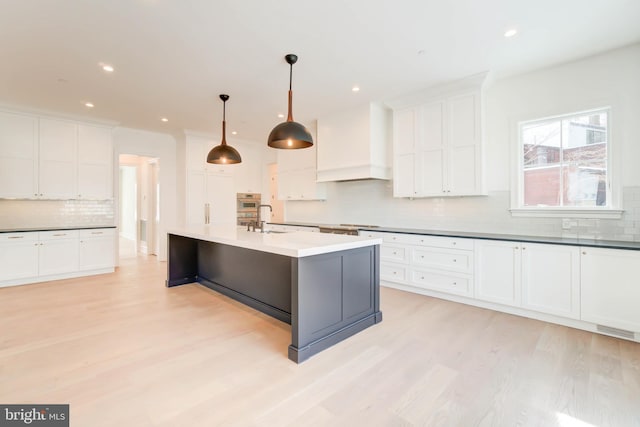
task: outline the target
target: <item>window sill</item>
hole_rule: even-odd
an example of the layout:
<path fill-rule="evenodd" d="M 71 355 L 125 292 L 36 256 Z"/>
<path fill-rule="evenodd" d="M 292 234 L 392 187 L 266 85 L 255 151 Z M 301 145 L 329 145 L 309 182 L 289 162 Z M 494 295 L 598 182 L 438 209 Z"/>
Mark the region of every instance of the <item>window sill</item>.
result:
<path fill-rule="evenodd" d="M 625 211 L 620 209 L 605 209 L 601 210 L 585 209 L 567 209 L 545 208 L 512 208 L 510 210 L 512 217 L 535 217 L 558 218 L 581 218 L 604 219 L 620 219 Z"/>

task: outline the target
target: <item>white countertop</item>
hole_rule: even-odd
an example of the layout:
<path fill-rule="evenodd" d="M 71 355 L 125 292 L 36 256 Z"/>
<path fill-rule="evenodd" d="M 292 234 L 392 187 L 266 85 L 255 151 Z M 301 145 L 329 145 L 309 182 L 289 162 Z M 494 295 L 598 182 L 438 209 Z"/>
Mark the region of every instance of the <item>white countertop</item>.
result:
<path fill-rule="evenodd" d="M 297 258 L 381 244 L 383 239 L 361 236 L 343 235 L 301 231 L 282 233 L 270 233 L 248 232 L 245 227 L 238 227 L 234 225 L 221 226 L 210 225 L 208 226 L 199 226 L 183 227 L 170 230 L 166 233 L 207 241 L 282 255 Z"/>

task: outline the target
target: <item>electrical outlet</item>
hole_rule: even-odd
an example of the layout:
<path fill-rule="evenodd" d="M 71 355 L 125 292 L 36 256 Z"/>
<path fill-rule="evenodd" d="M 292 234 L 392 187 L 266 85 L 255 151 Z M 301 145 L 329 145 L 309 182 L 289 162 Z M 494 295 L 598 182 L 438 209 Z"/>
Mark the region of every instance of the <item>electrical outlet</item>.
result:
<path fill-rule="evenodd" d="M 563 218 L 562 221 L 562 229 L 567 230 L 571 229 L 572 224 L 571 219 L 567 218 Z"/>

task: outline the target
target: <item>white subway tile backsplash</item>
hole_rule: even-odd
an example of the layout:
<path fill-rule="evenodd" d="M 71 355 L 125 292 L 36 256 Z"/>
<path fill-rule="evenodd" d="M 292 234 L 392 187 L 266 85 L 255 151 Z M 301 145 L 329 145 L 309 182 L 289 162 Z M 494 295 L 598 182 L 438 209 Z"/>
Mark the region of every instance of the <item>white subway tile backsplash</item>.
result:
<path fill-rule="evenodd" d="M 115 225 L 114 206 L 113 201 L 73 200 L 0 200 L 0 229 L 56 227 L 111 226 Z"/>
<path fill-rule="evenodd" d="M 569 230 L 562 229 L 562 218 L 513 218 L 509 211 L 511 195 L 509 191 L 490 192 L 487 197 L 434 198 L 409 200 L 392 198 L 391 186 L 387 182 L 373 181 L 339 183 L 329 188 L 327 200 L 322 202 L 287 202 L 286 220 L 304 222 L 374 224 L 393 227 L 531 235 L 537 236 L 591 238 L 606 240 L 640 240 L 640 187 L 625 187 L 623 192 L 624 214 L 621 220 L 597 219 L 577 219 Z"/>

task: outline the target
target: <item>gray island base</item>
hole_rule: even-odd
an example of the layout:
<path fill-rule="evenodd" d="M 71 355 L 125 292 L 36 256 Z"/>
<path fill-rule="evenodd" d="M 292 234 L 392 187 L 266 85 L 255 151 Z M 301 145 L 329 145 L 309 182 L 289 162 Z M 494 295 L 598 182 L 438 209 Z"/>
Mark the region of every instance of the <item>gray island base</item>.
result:
<path fill-rule="evenodd" d="M 169 287 L 196 282 L 291 325 L 291 343 L 288 349 L 288 358 L 299 363 L 335 344 L 383 320 L 379 307 L 379 244 L 300 257 L 289 256 L 169 233 L 168 238 L 168 276 L 165 284 Z"/>

